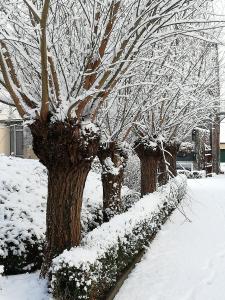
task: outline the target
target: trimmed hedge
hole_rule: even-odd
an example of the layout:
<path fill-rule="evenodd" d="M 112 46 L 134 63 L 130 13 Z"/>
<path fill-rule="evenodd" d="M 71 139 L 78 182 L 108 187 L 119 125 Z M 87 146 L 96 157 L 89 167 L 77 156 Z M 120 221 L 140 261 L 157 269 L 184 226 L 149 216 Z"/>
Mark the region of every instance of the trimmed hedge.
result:
<path fill-rule="evenodd" d="M 33 271 L 40 268 L 43 260 L 43 252 L 45 240 L 45 234 L 46 226 L 45 221 L 46 217 L 47 189 L 47 170 L 37 161 L 11 157 L 0 156 L 0 161 L 1 165 L 0 172 L 0 265 L 4 265 L 4 275 L 16 274 Z M 88 176 L 84 194 L 81 216 L 82 237 L 83 237 L 90 231 L 102 224 L 103 220 L 102 213 L 102 190 L 101 175 L 90 171 Z M 123 186 L 122 191 L 122 197 L 123 209 L 126 210 L 132 205 L 139 200 L 139 194 Z"/>
<path fill-rule="evenodd" d="M 101 300 L 105 299 L 106 295 L 110 288 L 114 286 L 116 282 L 123 272 L 132 262 L 139 252 L 149 245 L 150 240 L 153 238 L 162 225 L 184 196 L 186 192 L 186 180 L 183 175 L 173 179 L 165 186 L 160 188 L 160 190 L 143 198 L 125 213 L 114 217 L 109 222 L 104 224 L 91 232 L 82 241 L 81 246 L 74 248 L 68 251 L 64 251 L 61 255 L 54 259 L 52 267 L 52 287 L 54 298 L 62 300 L 76 300 L 80 299 Z"/>

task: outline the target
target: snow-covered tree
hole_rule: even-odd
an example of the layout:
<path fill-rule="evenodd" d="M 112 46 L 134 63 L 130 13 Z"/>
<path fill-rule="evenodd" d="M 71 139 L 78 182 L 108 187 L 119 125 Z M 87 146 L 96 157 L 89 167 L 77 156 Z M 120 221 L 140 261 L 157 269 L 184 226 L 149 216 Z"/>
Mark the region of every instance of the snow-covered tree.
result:
<path fill-rule="evenodd" d="M 180 24 L 180 31 L 189 34 L 201 29 L 199 24 L 206 23 L 204 18 L 193 19 L 192 12 L 198 10 L 206 0 L 128 0 L 124 1 L 114 0 L 89 1 L 69 0 L 60 0 L 56 1 L 46 0 L 0 0 L 0 78 L 2 101 L 11 104 L 15 105 L 20 115 L 29 125 L 33 138 L 33 148 L 36 155 L 48 170 L 47 239 L 47 243 L 43 275 L 47 272 L 52 258 L 67 248 L 80 244 L 80 215 L 84 185 L 93 160 L 99 148 L 100 132 L 95 123 L 102 106 L 121 79 L 132 67 L 137 62 L 140 52 L 154 44 L 158 41 L 178 33 L 174 24 Z M 188 28 L 182 25 L 188 24 Z"/>
<path fill-rule="evenodd" d="M 179 37 L 172 41 L 169 47 L 169 53 L 162 62 L 163 66 L 156 74 L 153 66 L 152 69 L 152 81 L 158 80 L 158 84 L 155 89 L 149 88 L 150 97 L 157 103 L 154 105 L 147 103 L 134 127 L 135 132 L 138 137 L 135 144 L 136 151 L 141 161 L 142 171 L 142 194 L 156 190 L 157 176 L 157 169 L 160 168 L 159 182 L 165 183 L 170 176 L 176 176 L 176 156 L 180 143 L 188 137 L 195 126 L 203 126 L 209 117 L 218 106 L 217 98 L 215 96 L 215 83 L 218 79 L 214 70 L 215 66 L 212 60 L 212 54 L 213 44 L 208 42 L 203 41 L 190 38 Z"/>

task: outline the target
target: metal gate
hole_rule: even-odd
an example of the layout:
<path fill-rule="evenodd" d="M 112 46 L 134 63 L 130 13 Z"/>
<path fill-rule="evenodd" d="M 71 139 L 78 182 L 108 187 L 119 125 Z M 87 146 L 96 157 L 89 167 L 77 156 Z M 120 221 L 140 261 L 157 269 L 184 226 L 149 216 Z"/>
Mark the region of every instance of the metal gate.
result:
<path fill-rule="evenodd" d="M 23 126 L 21 125 L 10 125 L 10 151 L 11 155 L 17 156 L 19 157 L 23 157 Z"/>
<path fill-rule="evenodd" d="M 220 160 L 221 162 L 225 162 L 225 149 L 221 149 L 220 151 L 220 155 L 221 159 Z"/>

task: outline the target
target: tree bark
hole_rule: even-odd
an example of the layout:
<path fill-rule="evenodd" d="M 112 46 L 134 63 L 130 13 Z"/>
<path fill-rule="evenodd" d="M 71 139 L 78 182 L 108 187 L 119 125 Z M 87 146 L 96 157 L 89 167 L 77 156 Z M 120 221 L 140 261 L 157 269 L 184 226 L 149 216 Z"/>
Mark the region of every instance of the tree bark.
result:
<path fill-rule="evenodd" d="M 169 179 L 169 173 L 167 167 L 167 156 L 164 154 L 163 156 L 162 154 L 159 160 L 158 169 L 159 172 L 158 177 L 158 182 L 159 186 L 161 186 L 167 184 Z"/>
<path fill-rule="evenodd" d="M 169 172 L 172 177 L 176 177 L 177 175 L 177 170 L 176 161 L 177 155 L 180 145 L 181 144 L 173 143 L 175 144 L 166 145 L 165 150 L 166 150 L 165 154 L 166 158 L 166 160 L 169 164 Z"/>
<path fill-rule="evenodd" d="M 39 121 L 37 121 L 30 126 L 33 138 L 33 148 L 36 155 L 48 170 L 48 193 L 46 223 L 46 244 L 45 255 L 42 270 L 42 276 L 46 277 L 53 258 L 61 253 L 66 249 L 79 245 L 80 241 L 80 220 L 83 192 L 87 176 L 90 170 L 92 161 L 97 152 L 99 141 L 99 134 L 89 129 L 81 128 L 81 125 L 63 122 L 44 124 Z"/>
<path fill-rule="evenodd" d="M 146 145 L 139 142 L 138 141 L 135 145 L 135 150 L 140 160 L 141 164 L 141 196 L 143 196 L 149 193 L 154 193 L 152 192 L 156 191 L 157 185 L 157 172 L 158 164 L 160 157 L 160 150 L 158 146 L 154 147 L 156 148 L 151 148 Z"/>
<path fill-rule="evenodd" d="M 124 169 L 126 165 L 127 156 L 125 152 L 120 148 L 116 142 L 108 142 L 110 143 L 105 143 L 101 145 L 98 152 L 98 156 L 102 166 L 102 174 L 101 179 L 102 177 L 103 193 L 103 221 L 106 222 L 110 220 L 113 216 L 121 212 L 122 207 L 121 196 L 121 190 L 123 182 L 124 176 Z"/>
<path fill-rule="evenodd" d="M 211 132 L 210 136 L 211 140 L 210 142 L 212 151 L 212 172 L 218 174 L 216 175 L 220 174 L 220 117 L 218 116 L 216 116 L 214 121 L 211 125 Z"/>

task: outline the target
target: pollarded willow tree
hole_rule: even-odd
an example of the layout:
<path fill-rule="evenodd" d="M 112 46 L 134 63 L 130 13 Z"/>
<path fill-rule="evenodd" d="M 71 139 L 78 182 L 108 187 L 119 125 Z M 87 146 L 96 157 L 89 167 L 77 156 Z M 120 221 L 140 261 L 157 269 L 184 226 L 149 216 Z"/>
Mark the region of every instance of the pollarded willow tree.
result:
<path fill-rule="evenodd" d="M 46 235 L 47 243 L 43 275 L 47 272 L 52 258 L 67 248 L 78 245 L 80 241 L 80 215 L 83 191 L 87 175 L 99 146 L 100 133 L 95 121 L 102 105 L 116 85 L 137 59 L 141 48 L 149 46 L 159 40 L 174 34 L 174 25 L 178 22 L 190 24 L 189 31 L 196 29 L 196 20 L 193 20 L 191 12 L 202 5 L 206 0 L 129 0 L 123 1 L 115 0 L 99 1 L 59 0 L 55 1 L 47 0 L 0 0 L 0 82 L 3 102 L 15 105 L 21 117 L 28 122 L 33 138 L 33 148 L 36 155 L 48 170 L 47 231 Z M 198 19 L 198 23 L 206 21 Z"/>
<path fill-rule="evenodd" d="M 176 176 L 176 155 L 181 141 L 186 138 L 195 124 L 201 124 L 201 118 L 194 120 L 191 115 L 199 114 L 206 118 L 215 106 L 209 96 L 202 95 L 195 99 L 195 106 L 192 99 L 188 100 L 190 96 L 190 78 L 194 73 L 198 72 L 198 79 L 195 83 L 201 80 L 201 84 L 195 84 L 195 90 L 201 93 L 202 87 L 206 88 L 215 78 L 214 65 L 200 66 L 206 59 L 207 53 L 211 47 L 210 40 L 215 40 L 214 36 L 204 32 L 204 23 L 193 36 L 182 30 L 172 38 L 165 38 L 154 43 L 147 47 L 143 47 L 139 53 L 138 57 L 132 64 L 108 97 L 102 106 L 102 110 L 98 119 L 101 125 L 101 145 L 98 152 L 98 156 L 102 165 L 103 201 L 103 210 L 104 220 L 107 221 L 113 216 L 121 211 L 121 190 L 127 158 L 126 147 L 130 148 L 126 141 L 131 141 L 134 136 L 130 135 L 132 128 L 141 124 L 141 129 L 137 131 L 140 138 L 135 147 L 141 161 L 142 181 L 142 190 L 149 191 L 155 191 L 158 176 L 159 184 L 165 184 L 171 176 Z M 165 124 L 171 132 L 164 139 L 163 143 L 158 144 L 152 151 L 143 151 L 143 136 L 155 141 L 160 133 L 161 137 L 164 130 Z M 151 123 L 150 118 L 145 119 L 147 114 L 152 115 L 153 119 L 161 118 L 164 120 L 155 120 Z M 202 44 L 204 39 L 209 41 L 206 50 Z M 178 100 L 181 93 L 186 94 L 186 99 Z M 182 124 L 187 129 L 180 132 L 175 128 L 180 128 Z M 187 110 L 189 123 L 183 118 Z M 207 105 L 201 101 L 201 97 L 208 100 Z M 193 10 L 192 14 L 196 16 L 201 12 Z M 208 72 L 212 75 L 210 79 L 205 76 Z M 143 131 L 144 122 L 148 123 Z M 177 23 L 174 30 L 178 31 Z M 142 117 L 142 122 L 136 123 Z M 171 123 L 176 121 L 176 127 Z M 168 93 L 169 88 L 174 92 Z M 198 111 L 202 107 L 202 114 Z M 158 169 L 160 169 L 160 174 L 158 175 Z M 187 109 L 191 107 L 191 112 Z M 160 110 L 162 115 L 158 114 Z"/>
<path fill-rule="evenodd" d="M 101 143 L 98 152 L 98 156 L 102 166 L 103 203 L 103 215 L 104 221 L 107 221 L 116 214 L 120 213 L 122 208 L 121 190 L 124 178 L 124 172 L 131 147 L 127 141 L 128 135 L 132 125 L 135 120 L 137 115 L 145 101 L 145 99 L 140 99 L 137 95 L 137 90 L 134 94 L 134 86 L 136 90 L 144 83 L 137 82 L 134 84 L 130 79 L 130 72 L 132 75 L 132 69 L 130 69 L 128 73 L 121 79 L 119 85 L 116 85 L 113 92 L 108 97 L 101 109 L 101 113 L 98 117 L 98 123 L 101 128 Z"/>
<path fill-rule="evenodd" d="M 160 79 L 160 73 L 153 78 L 152 73 L 156 72 L 164 67 L 162 63 L 168 55 L 170 43 L 167 46 L 164 40 L 158 48 L 154 44 L 148 50 L 148 54 L 142 55 L 139 52 L 139 57 L 126 74 L 121 79 L 118 85 L 115 86 L 114 90 L 109 96 L 102 106 L 101 113 L 98 117 L 98 122 L 101 128 L 101 144 L 99 148 L 98 154 L 102 167 L 103 199 L 103 215 L 106 222 L 113 216 L 121 211 L 121 191 L 128 154 L 132 149 L 134 135 L 132 135 L 132 128 L 140 118 L 144 109 L 146 110 L 153 109 L 157 105 L 159 100 L 152 97 L 150 92 L 162 86 L 163 82 Z M 162 72 L 166 72 L 168 70 L 165 68 Z"/>
<path fill-rule="evenodd" d="M 171 176 L 176 176 L 176 156 L 180 143 L 188 137 L 194 126 L 205 125 L 205 121 L 216 107 L 215 103 L 216 99 L 213 95 L 214 84 L 217 79 L 215 72 L 215 65 L 212 61 L 212 54 L 213 44 L 201 40 L 199 36 L 191 39 L 181 35 L 157 43 L 148 50 L 147 54 L 141 56 L 121 81 L 120 88 L 115 90 L 106 102 L 109 107 L 103 107 L 103 116 L 102 136 L 106 142 L 100 149 L 102 156 L 103 174 L 102 174 L 104 190 L 104 212 L 108 219 L 120 210 L 121 198 L 121 187 L 126 159 L 124 155 L 122 142 L 128 140 L 132 143 L 136 135 L 135 149 L 141 161 L 142 185 L 142 194 L 155 191 L 158 179 L 158 184 L 165 184 Z M 109 210 L 109 216 L 105 210 Z M 135 134 L 130 134 L 133 130 Z"/>
<path fill-rule="evenodd" d="M 142 179 L 142 195 L 156 190 L 158 169 L 159 169 L 158 183 L 165 184 L 170 176 L 176 176 L 176 157 L 180 143 L 186 140 L 195 126 L 207 126 L 208 120 L 214 111 L 218 110 L 218 97 L 215 95 L 216 83 L 218 79 L 213 61 L 212 52 L 214 45 L 196 38 L 188 38 L 180 36 L 173 40 L 169 48 L 170 52 L 163 61 L 163 69 L 157 73 L 153 65 L 151 77 L 154 82 L 157 78 L 158 84 L 154 89 L 148 87 L 148 93 L 156 100 L 156 104 L 152 106 L 147 103 L 144 107 L 139 119 L 134 126 L 134 131 L 138 138 L 135 143 L 135 149 L 141 161 Z M 144 95 L 147 92 L 145 88 Z"/>

